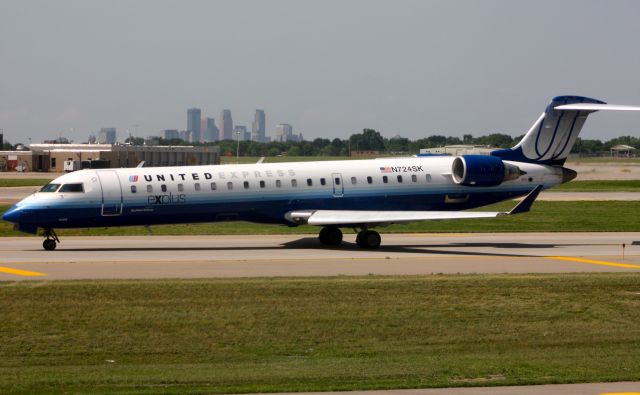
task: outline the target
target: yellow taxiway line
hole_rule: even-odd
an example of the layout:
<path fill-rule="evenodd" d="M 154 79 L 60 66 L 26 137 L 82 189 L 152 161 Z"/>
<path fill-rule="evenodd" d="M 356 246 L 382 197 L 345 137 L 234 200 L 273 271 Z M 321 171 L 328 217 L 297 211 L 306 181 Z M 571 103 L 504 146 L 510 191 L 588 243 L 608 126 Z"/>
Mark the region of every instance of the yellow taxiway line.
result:
<path fill-rule="evenodd" d="M 4 273 L 16 275 L 21 276 L 33 277 L 40 276 L 45 276 L 48 274 L 38 272 L 23 270 L 6 267 L 0 267 L 0 273 Z"/>
<path fill-rule="evenodd" d="M 616 267 L 629 268 L 635 268 L 640 269 L 640 265 L 627 264 L 614 262 L 586 259 L 573 257 L 561 256 L 549 256 L 545 258 L 559 260 L 570 261 L 590 264 Z"/>

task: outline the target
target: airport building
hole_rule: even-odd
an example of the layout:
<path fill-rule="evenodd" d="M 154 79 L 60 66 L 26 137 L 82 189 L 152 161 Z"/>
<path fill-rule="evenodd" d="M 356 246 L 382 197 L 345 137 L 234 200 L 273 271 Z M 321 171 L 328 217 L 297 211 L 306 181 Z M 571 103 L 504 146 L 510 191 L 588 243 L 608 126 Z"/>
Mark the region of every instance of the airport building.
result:
<path fill-rule="evenodd" d="M 0 171 L 43 172 L 60 172 L 78 170 L 84 168 L 116 168 L 135 167 L 144 160 L 144 167 L 172 166 L 203 165 L 220 164 L 219 147 L 167 146 L 143 146 L 96 144 L 30 144 L 30 151 L 0 151 Z"/>
<path fill-rule="evenodd" d="M 472 154 L 479 155 L 489 155 L 491 151 L 498 149 L 494 147 L 489 147 L 485 145 L 450 145 L 441 147 L 420 149 L 420 154 L 443 155 L 447 155 L 456 156 Z"/>

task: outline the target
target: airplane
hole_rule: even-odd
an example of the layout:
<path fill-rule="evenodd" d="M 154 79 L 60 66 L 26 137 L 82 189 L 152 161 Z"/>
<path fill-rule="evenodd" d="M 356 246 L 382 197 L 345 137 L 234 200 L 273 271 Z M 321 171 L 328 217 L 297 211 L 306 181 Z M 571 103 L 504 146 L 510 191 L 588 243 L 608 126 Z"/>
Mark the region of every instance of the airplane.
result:
<path fill-rule="evenodd" d="M 344 238 L 340 228 L 351 228 L 357 231 L 356 243 L 360 248 L 373 249 L 380 247 L 381 237 L 373 228 L 391 224 L 419 221 L 494 218 L 527 212 L 540 191 L 570 181 L 576 177 L 576 172 L 563 166 L 589 114 L 601 110 L 640 111 L 640 107 L 607 104 L 599 100 L 578 96 L 559 96 L 554 98 L 518 144 L 511 148 L 491 151 L 488 155 L 426 156 L 356 160 L 197 166 L 81 170 L 60 176 L 10 208 L 2 217 L 20 231 L 35 234 L 43 228 L 45 250 L 54 250 L 60 241 L 54 229 L 190 223 L 237 220 L 293 226 L 307 224 L 321 227 L 318 240 L 325 246 L 339 246 Z M 521 196 L 527 196 L 509 212 L 465 211 Z"/>

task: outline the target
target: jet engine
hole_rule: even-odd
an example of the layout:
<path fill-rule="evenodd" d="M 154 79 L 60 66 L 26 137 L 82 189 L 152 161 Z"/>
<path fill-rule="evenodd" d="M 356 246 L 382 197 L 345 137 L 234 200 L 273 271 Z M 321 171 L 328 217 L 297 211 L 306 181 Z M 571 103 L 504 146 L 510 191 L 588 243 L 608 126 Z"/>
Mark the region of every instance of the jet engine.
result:
<path fill-rule="evenodd" d="M 467 186 L 494 186 L 499 185 L 505 181 L 516 179 L 520 176 L 527 173 L 522 171 L 516 166 L 505 162 L 499 158 L 486 155 L 463 155 L 455 158 L 452 164 L 452 176 L 455 183 Z"/>

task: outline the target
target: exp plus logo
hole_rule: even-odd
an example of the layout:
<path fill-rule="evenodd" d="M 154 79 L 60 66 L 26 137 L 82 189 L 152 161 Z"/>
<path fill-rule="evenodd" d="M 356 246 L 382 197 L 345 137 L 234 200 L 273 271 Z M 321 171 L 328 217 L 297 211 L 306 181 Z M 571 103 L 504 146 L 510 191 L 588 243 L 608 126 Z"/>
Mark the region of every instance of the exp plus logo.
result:
<path fill-rule="evenodd" d="M 148 204 L 158 205 L 171 204 L 181 204 L 186 202 L 186 194 L 178 194 L 168 193 L 170 194 L 156 195 L 149 195 L 147 199 Z"/>

